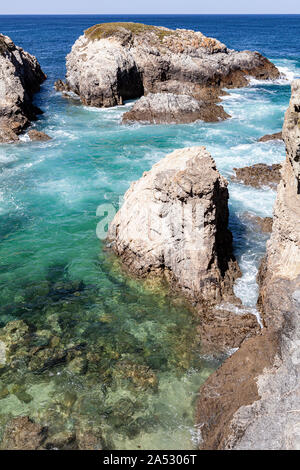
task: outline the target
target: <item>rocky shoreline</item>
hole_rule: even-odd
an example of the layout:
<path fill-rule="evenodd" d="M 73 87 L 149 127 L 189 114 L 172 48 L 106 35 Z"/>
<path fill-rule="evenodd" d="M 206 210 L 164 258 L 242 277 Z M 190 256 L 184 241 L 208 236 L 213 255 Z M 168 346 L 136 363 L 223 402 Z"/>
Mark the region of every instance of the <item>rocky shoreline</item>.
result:
<path fill-rule="evenodd" d="M 190 147 L 177 150 L 163 158 L 130 187 L 125 195 L 124 203 L 109 227 L 107 248 L 116 254 L 133 277 L 166 281 L 173 291 L 186 297 L 197 320 L 195 328 L 202 355 L 228 355 L 228 351 L 239 348 L 201 387 L 197 406 L 196 425 L 201 436 L 200 449 L 292 449 L 300 447 L 300 432 L 296 414 L 299 410 L 299 384 L 300 240 L 300 165 L 300 80 L 293 83 L 290 105 L 285 117 L 283 132 L 261 137 L 261 142 L 283 138 L 287 151 L 285 164 L 270 165 L 261 164 L 235 169 L 232 180 L 258 188 L 267 186 L 278 189 L 273 219 L 244 214 L 253 226 L 265 233 L 272 231 L 258 277 L 260 292 L 258 304 L 264 328 L 259 325 L 256 316 L 235 297 L 233 285 L 241 273 L 233 253 L 232 235 L 228 227 L 228 184 L 205 147 Z M 167 323 L 165 335 L 154 341 L 149 333 L 153 319 L 149 319 L 144 331 L 120 333 L 118 319 L 90 307 L 96 304 L 96 287 L 87 286 L 81 281 L 46 281 L 40 285 L 27 288 L 5 312 L 6 316 L 23 315 L 24 319 L 10 321 L 0 328 L 0 400 L 19 400 L 24 410 L 33 399 L 36 376 L 44 374 L 50 383 L 54 368 L 62 366 L 83 391 L 84 386 L 97 391 L 98 421 L 94 427 L 89 424 L 95 411 L 83 394 L 67 391 L 61 386 L 61 403 L 52 402 L 43 413 L 36 412 L 34 418 L 23 415 L 0 421 L 1 449 L 95 449 L 110 448 L 107 421 L 119 433 L 129 415 L 129 434 L 134 437 L 144 425 L 143 419 L 134 415 L 135 409 L 143 409 L 147 391 L 156 394 L 158 387 L 157 369 L 162 364 L 171 371 L 177 367 L 187 370 L 190 344 L 181 344 L 180 325 Z M 230 50 L 223 44 L 200 33 L 128 23 L 94 25 L 76 41 L 67 59 L 66 83 L 56 82 L 56 91 L 77 93 L 84 105 L 103 107 L 121 105 L 125 100 L 138 98 L 132 109 L 123 115 L 122 123 L 142 122 L 154 124 L 189 123 L 199 120 L 213 122 L 230 117 L 219 103 L 225 89 L 246 86 L 250 75 L 263 80 L 278 78 L 280 73 L 270 61 L 256 52 Z M 33 96 L 46 77 L 35 58 L 13 44 L 9 38 L 0 35 L 0 68 L 7 70 L 0 93 L 0 142 L 15 142 L 40 112 L 32 103 Z M 170 336 L 180 343 L 173 358 L 167 357 L 167 348 L 150 361 L 151 350 L 159 348 L 162 338 L 171 342 Z M 32 141 L 47 141 L 51 137 L 32 128 L 27 134 Z M 81 338 L 89 329 L 97 332 L 91 343 Z M 115 390 L 127 387 L 126 392 L 120 399 Z M 22 383 L 25 372 L 33 383 Z M 140 319 L 138 315 L 132 323 L 138 328 Z M 35 312 L 35 318 L 28 319 L 28 312 Z M 86 314 L 83 320 L 79 314 L 83 308 Z M 67 416 L 70 429 L 64 429 Z M 110 330 L 109 341 L 104 334 Z M 104 382 L 99 387 L 99 375 Z"/>
<path fill-rule="evenodd" d="M 300 108 L 300 80 L 292 83 L 292 97 L 285 117 L 283 133 L 287 153 L 282 172 L 282 179 L 279 185 L 275 207 L 273 228 L 270 240 L 267 245 L 267 253 L 260 270 L 259 277 L 260 290 L 259 307 L 263 316 L 264 328 L 260 335 L 245 341 L 237 352 L 232 356 L 211 376 L 200 390 L 197 411 L 197 423 L 201 436 L 200 449 L 298 449 L 300 444 L 298 416 L 300 402 L 299 395 L 299 356 L 300 270 L 300 210 L 299 181 L 300 171 L 298 159 L 300 144 L 299 116 Z"/>
<path fill-rule="evenodd" d="M 156 123 L 191 122 L 199 119 L 210 122 L 230 117 L 219 104 L 224 88 L 233 88 L 247 86 L 249 76 L 261 79 L 277 79 L 280 75 L 278 69 L 266 58 L 257 52 L 246 51 L 240 52 L 229 49 L 216 39 L 206 37 L 201 32 L 179 29 L 173 30 L 166 28 L 134 23 L 103 23 L 90 28 L 78 38 L 67 58 L 67 67 L 66 82 L 58 81 L 55 88 L 59 91 L 74 91 L 85 105 L 100 107 L 109 107 L 123 104 L 125 100 L 140 98 L 131 111 L 124 116 L 124 122 L 137 121 Z"/>
<path fill-rule="evenodd" d="M 18 135 L 26 129 L 32 121 L 36 120 L 37 116 L 43 112 L 32 104 L 34 94 L 40 89 L 40 86 L 46 78 L 36 58 L 21 48 L 15 45 L 9 37 L 0 34 L 0 133 L 0 142 L 4 143 L 15 142 L 19 140 Z"/>

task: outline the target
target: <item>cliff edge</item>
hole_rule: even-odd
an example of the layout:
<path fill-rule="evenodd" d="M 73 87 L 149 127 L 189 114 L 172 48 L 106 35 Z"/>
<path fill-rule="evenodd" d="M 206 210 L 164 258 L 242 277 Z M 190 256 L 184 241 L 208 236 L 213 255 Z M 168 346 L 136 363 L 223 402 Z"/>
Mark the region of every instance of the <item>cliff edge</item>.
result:
<path fill-rule="evenodd" d="M 200 390 L 197 411 L 197 422 L 200 439 L 200 449 L 300 449 L 300 430 L 299 421 L 300 399 L 300 215 L 300 192 L 299 187 L 300 165 L 300 79 L 292 83 L 292 96 L 285 117 L 283 129 L 283 137 L 286 147 L 286 159 L 282 169 L 282 179 L 278 186 L 277 197 L 274 209 L 274 220 L 272 234 L 267 246 L 267 252 L 259 273 L 260 292 L 259 305 L 265 326 L 260 335 L 245 341 L 237 352 L 232 356 L 211 376 Z"/>

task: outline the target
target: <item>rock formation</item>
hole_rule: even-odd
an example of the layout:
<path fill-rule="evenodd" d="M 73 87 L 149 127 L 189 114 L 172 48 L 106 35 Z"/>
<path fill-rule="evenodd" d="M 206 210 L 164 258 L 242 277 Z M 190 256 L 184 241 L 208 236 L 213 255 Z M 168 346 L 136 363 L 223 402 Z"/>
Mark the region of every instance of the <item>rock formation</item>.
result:
<path fill-rule="evenodd" d="M 138 121 L 157 124 L 160 123 L 190 123 L 198 120 L 202 120 L 208 122 L 212 122 L 224 119 L 229 116 L 221 106 L 212 104 L 208 106 L 202 101 L 197 100 L 191 96 L 185 95 L 176 95 L 172 93 L 149 93 L 148 95 L 141 98 L 135 103 L 132 109 L 124 114 L 122 120 L 124 122 Z"/>
<path fill-rule="evenodd" d="M 245 220 L 248 224 L 249 222 L 252 230 L 259 231 L 263 233 L 271 233 L 272 231 L 273 219 L 272 217 L 262 217 L 252 214 L 254 213 L 248 212 L 246 211 L 242 216 L 242 220 Z"/>
<path fill-rule="evenodd" d="M 282 140 L 282 133 L 281 131 L 273 134 L 267 134 L 263 136 L 259 139 L 259 142 L 264 142 L 276 140 Z"/>
<path fill-rule="evenodd" d="M 41 111 L 31 103 L 34 93 L 38 91 L 41 83 L 47 78 L 42 71 L 36 58 L 17 46 L 6 36 L 0 34 L 0 142 L 9 142 L 18 140 L 18 136 Z"/>
<path fill-rule="evenodd" d="M 51 137 L 44 133 L 45 132 L 38 131 L 34 129 L 32 129 L 28 131 L 28 135 L 31 141 L 46 141 L 51 140 Z"/>
<path fill-rule="evenodd" d="M 299 185 L 300 167 L 299 161 L 300 147 L 300 80 L 292 83 L 292 96 L 285 118 L 283 132 L 287 153 L 277 194 L 274 212 L 273 232 L 267 246 L 267 253 L 259 272 L 260 290 L 259 304 L 265 327 L 259 336 L 246 340 L 238 351 L 226 361 L 217 372 L 212 375 L 200 390 L 197 414 L 197 422 L 201 436 L 200 448 L 208 449 L 300 449 L 299 413 L 300 405 L 299 383 L 300 379 L 300 358 L 299 354 L 300 336 L 300 195 Z"/>
<path fill-rule="evenodd" d="M 211 111 L 201 113 L 203 119 L 210 120 L 228 117 L 222 108 L 216 110 L 216 103 L 220 101 L 219 96 L 224 94 L 221 89 L 245 86 L 248 82 L 247 76 L 253 76 L 259 79 L 279 78 L 279 71 L 270 61 L 258 53 L 247 51 L 239 52 L 230 50 L 216 39 L 206 37 L 202 33 L 188 30 L 176 30 L 134 23 L 106 23 L 92 26 L 76 41 L 67 57 L 67 66 L 66 83 L 57 82 L 56 90 L 70 90 L 78 94 L 85 105 L 101 107 L 108 107 L 123 104 L 124 100 L 134 99 L 150 93 L 166 93 L 189 96 L 205 103 L 207 108 L 212 107 Z M 160 115 L 167 115 L 169 100 L 163 102 L 166 108 Z M 138 110 L 144 107 L 144 100 L 138 106 Z M 186 123 L 186 113 L 183 117 Z"/>
<path fill-rule="evenodd" d="M 228 197 L 227 182 L 218 172 L 213 159 L 204 147 L 193 147 L 174 151 L 159 162 L 137 182 L 133 183 L 125 195 L 124 203 L 109 227 L 108 237 L 114 250 L 133 273 L 140 276 L 145 276 L 152 272 L 163 274 L 176 283 L 193 300 L 214 302 L 231 297 L 234 279 L 239 275 L 237 264 L 232 254 L 232 236 L 227 227 L 228 219 Z"/>
<path fill-rule="evenodd" d="M 265 186 L 269 186 L 275 188 L 280 181 L 281 177 L 281 169 L 282 165 L 278 164 L 268 165 L 263 163 L 259 163 L 252 166 L 237 168 L 233 168 L 236 174 L 231 177 L 231 181 L 239 182 L 258 188 Z"/>

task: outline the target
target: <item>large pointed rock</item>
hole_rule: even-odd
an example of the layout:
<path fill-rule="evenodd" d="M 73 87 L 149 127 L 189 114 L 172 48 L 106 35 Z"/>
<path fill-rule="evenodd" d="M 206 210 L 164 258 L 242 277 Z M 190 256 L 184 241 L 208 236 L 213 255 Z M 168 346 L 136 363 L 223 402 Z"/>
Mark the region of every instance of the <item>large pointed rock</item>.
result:
<path fill-rule="evenodd" d="M 232 236 L 227 227 L 228 221 L 228 196 L 227 183 L 217 170 L 213 159 L 204 147 L 191 147 L 177 150 L 166 156 L 139 180 L 131 185 L 125 196 L 124 204 L 116 215 L 110 226 L 108 236 L 114 250 L 133 273 L 144 277 L 152 273 L 164 275 L 183 290 L 186 295 L 197 301 L 214 303 L 233 296 L 232 288 L 234 280 L 240 273 L 232 253 Z"/>

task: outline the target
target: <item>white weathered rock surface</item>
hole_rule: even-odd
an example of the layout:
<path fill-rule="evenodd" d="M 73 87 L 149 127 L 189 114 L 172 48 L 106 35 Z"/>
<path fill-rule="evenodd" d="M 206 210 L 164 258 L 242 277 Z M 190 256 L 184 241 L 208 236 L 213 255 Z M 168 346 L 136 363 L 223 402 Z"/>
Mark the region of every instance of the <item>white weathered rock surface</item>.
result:
<path fill-rule="evenodd" d="M 278 78 L 279 72 L 275 66 L 259 53 L 247 51 L 239 52 L 230 50 L 216 39 L 205 37 L 202 33 L 188 30 L 176 30 L 133 23 L 109 23 L 92 26 L 74 44 L 67 60 L 66 88 L 78 94 L 85 105 L 105 107 L 118 105 L 129 99 L 138 98 L 149 93 L 169 93 L 189 95 L 201 101 L 205 101 L 208 106 L 217 102 L 222 88 L 245 86 L 248 82 L 247 75 L 263 79 Z"/>
<path fill-rule="evenodd" d="M 147 123 L 190 123 L 198 120 L 202 120 L 207 122 L 221 120 L 229 116 L 222 107 L 217 105 L 212 105 L 208 106 L 202 101 L 197 100 L 193 97 L 188 95 L 182 95 L 170 93 L 150 93 L 138 100 L 134 105 L 132 109 L 123 115 L 123 122 L 139 121 Z"/>
<path fill-rule="evenodd" d="M 33 94 L 38 91 L 41 83 L 45 80 L 46 76 L 42 71 L 36 58 L 16 45 L 6 36 L 0 34 L 0 142 L 7 142 L 19 140 L 17 136 L 30 122 L 36 118 L 36 114 L 40 111 L 32 105 Z"/>
<path fill-rule="evenodd" d="M 114 250 L 133 273 L 142 277 L 152 273 L 163 274 L 178 285 L 190 297 L 198 301 L 208 301 L 213 303 L 233 296 L 232 283 L 239 273 L 237 265 L 232 254 L 232 237 L 227 227 L 228 219 L 228 197 L 227 182 L 218 172 L 213 159 L 204 147 L 193 147 L 174 151 L 152 167 L 150 171 L 145 173 L 141 179 L 133 183 L 125 195 L 124 203 L 109 227 L 108 238 L 112 243 Z"/>

